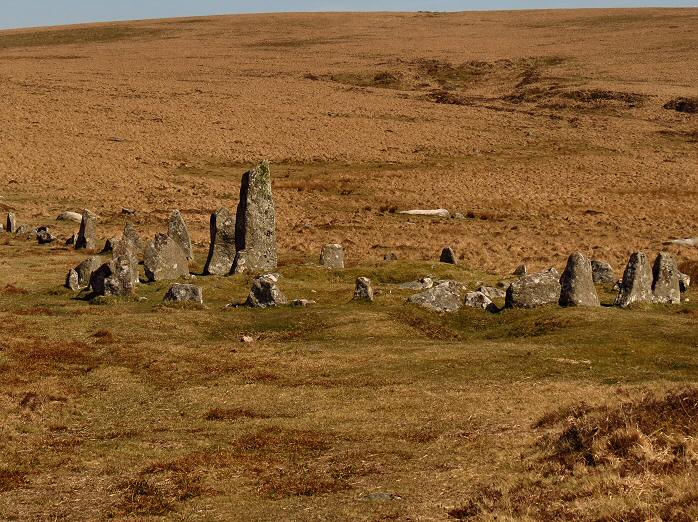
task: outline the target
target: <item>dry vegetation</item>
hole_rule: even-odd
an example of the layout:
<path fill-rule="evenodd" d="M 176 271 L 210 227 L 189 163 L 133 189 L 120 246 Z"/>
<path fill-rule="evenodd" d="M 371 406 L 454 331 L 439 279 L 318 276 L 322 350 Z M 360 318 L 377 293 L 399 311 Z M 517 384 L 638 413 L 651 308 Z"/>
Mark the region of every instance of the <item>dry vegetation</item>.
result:
<path fill-rule="evenodd" d="M 52 221 L 60 211 L 87 206 L 98 212 L 104 239 L 124 227 L 121 206 L 136 208 L 135 226 L 149 235 L 162 228 L 169 209 L 178 207 L 191 225 L 197 248 L 194 273 L 203 268 L 209 212 L 236 200 L 241 172 L 263 156 L 272 159 L 280 244 L 282 285 L 289 298 L 314 298 L 316 307 L 266 310 L 225 309 L 248 294 L 251 277 L 200 277 L 207 308 L 162 307 L 166 282 L 140 286 L 139 299 L 87 301 L 60 287 L 67 269 L 83 259 L 81 253 L 0 235 L 0 518 L 15 520 L 185 519 L 190 520 L 697 520 L 698 310 L 694 297 L 677 307 L 511 310 L 495 315 L 469 309 L 444 317 L 408 306 L 397 284 L 429 275 L 492 284 L 524 260 L 533 268 L 560 266 L 572 249 L 609 259 L 619 270 L 629 251 L 641 248 L 653 254 L 667 238 L 695 236 L 698 217 L 695 94 L 698 83 L 698 14 L 688 9 L 507 13 L 241 16 L 6 32 L 0 33 L 0 116 L 0 211 L 14 210 L 29 225 L 49 224 L 56 235 L 68 237 L 76 227 Z M 313 266 L 322 243 L 344 242 L 351 266 L 339 274 Z M 465 214 L 463 220 L 416 219 L 395 213 L 407 207 L 442 207 Z M 373 279 L 379 296 L 372 306 L 350 303 L 353 282 L 359 274 Z M 463 263 L 452 267 L 431 262 L 444 244 L 453 244 Z M 698 249 L 671 247 L 697 282 Z M 377 263 L 388 250 L 399 253 L 400 262 Z M 599 287 L 603 303 L 613 302 L 611 287 Z"/>

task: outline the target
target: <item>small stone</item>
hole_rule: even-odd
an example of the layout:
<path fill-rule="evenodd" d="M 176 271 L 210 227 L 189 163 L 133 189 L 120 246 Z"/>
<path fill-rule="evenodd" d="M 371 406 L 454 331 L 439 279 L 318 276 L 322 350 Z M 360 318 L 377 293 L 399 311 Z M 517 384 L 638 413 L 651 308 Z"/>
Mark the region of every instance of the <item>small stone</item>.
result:
<path fill-rule="evenodd" d="M 439 283 L 439 284 L 423 292 L 414 295 L 408 298 L 408 302 L 425 308 L 433 311 L 444 312 L 453 312 L 459 310 L 464 304 L 464 297 L 466 290 L 465 285 L 456 281 L 447 280 Z"/>
<path fill-rule="evenodd" d="M 320 258 L 320 264 L 326 268 L 331 269 L 344 269 L 345 255 L 344 250 L 341 244 L 327 244 L 322 247 Z"/>
<path fill-rule="evenodd" d="M 396 261 L 398 260 L 398 256 L 395 253 L 391 252 L 385 254 L 383 260 L 389 262 Z"/>
<path fill-rule="evenodd" d="M 37 229 L 36 235 L 38 243 L 42 245 L 47 244 L 53 243 L 57 238 L 51 234 L 48 227 L 42 226 Z"/>
<path fill-rule="evenodd" d="M 240 341 L 244 343 L 252 343 L 254 342 L 254 338 L 250 336 L 245 335 L 241 337 Z"/>
<path fill-rule="evenodd" d="M 304 299 L 296 299 L 291 302 L 292 306 L 297 307 L 307 307 L 316 304 L 316 301 L 312 300 Z"/>
<path fill-rule="evenodd" d="M 364 277 L 360 277 L 356 279 L 355 289 L 353 297 L 353 301 L 374 302 L 374 291 L 373 291 L 370 279 Z"/>
<path fill-rule="evenodd" d="M 680 289 L 681 283 L 681 273 L 678 268 L 675 258 L 671 254 L 664 252 L 660 252 L 656 258 L 653 267 L 653 278 L 652 289 L 655 302 L 669 304 L 679 304 L 681 301 L 681 293 Z"/>
<path fill-rule="evenodd" d="M 208 257 L 204 269 L 204 274 L 209 275 L 227 275 L 231 272 L 236 252 L 235 241 L 235 233 L 236 223 L 235 218 L 227 208 L 222 208 L 211 215 L 210 222 L 210 245 Z"/>
<path fill-rule="evenodd" d="M 617 280 L 614 271 L 610 264 L 604 261 L 595 259 L 591 261 L 593 282 L 599 284 L 614 284 Z"/>
<path fill-rule="evenodd" d="M 691 278 L 688 274 L 681 273 L 679 278 L 680 290 L 681 293 L 686 293 L 688 290 L 690 286 L 691 282 Z"/>
<path fill-rule="evenodd" d="M 171 303 L 191 303 L 199 305 L 203 305 L 203 289 L 199 286 L 188 284 L 173 284 L 167 292 L 164 298 L 164 302 Z"/>
<path fill-rule="evenodd" d="M 75 246 L 76 249 L 85 249 L 92 250 L 96 249 L 97 234 L 96 230 L 97 222 L 97 216 L 88 210 L 84 209 L 82 215 L 80 228 Z"/>
<path fill-rule="evenodd" d="M 189 275 L 189 265 L 185 254 L 174 239 L 164 234 L 157 234 L 155 239 L 146 247 L 144 255 L 144 268 L 147 279 L 152 282 L 155 281 L 172 280 L 181 277 L 185 277 Z"/>
<path fill-rule="evenodd" d="M 444 263 L 453 264 L 457 264 L 457 259 L 455 253 L 451 247 L 443 247 L 440 257 L 440 262 Z"/>
<path fill-rule="evenodd" d="M 522 276 L 524 276 L 528 274 L 527 266 L 525 264 L 521 264 L 514 270 L 513 275 L 521 277 Z"/>
<path fill-rule="evenodd" d="M 630 257 L 624 272 L 623 279 L 619 286 L 619 294 L 615 301 L 615 305 L 623 308 L 638 302 L 651 302 L 653 299 L 652 287 L 653 277 L 649 262 L 644 252 L 634 252 Z"/>
<path fill-rule="evenodd" d="M 569 256 L 565 270 L 560 278 L 561 292 L 558 303 L 562 306 L 582 306 L 599 307 L 600 303 L 593 280 L 592 264 L 581 252 L 575 252 Z"/>
<path fill-rule="evenodd" d="M 470 292 L 466 294 L 464 303 L 466 307 L 479 308 L 494 313 L 499 311 L 498 307 L 492 302 L 490 298 L 483 293 L 478 291 L 474 292 Z"/>
<path fill-rule="evenodd" d="M 173 210 L 170 215 L 168 226 L 168 235 L 178 244 L 185 254 L 188 260 L 193 260 L 193 252 L 191 239 L 185 222 L 179 210 Z"/>
<path fill-rule="evenodd" d="M 432 288 L 434 284 L 433 280 L 429 277 L 425 277 L 417 281 L 412 281 L 400 284 L 399 288 L 403 289 L 412 290 L 426 290 Z"/>
<path fill-rule="evenodd" d="M 554 303 L 557 304 L 561 295 L 560 275 L 556 269 L 552 268 L 547 271 L 526 275 L 511 283 L 506 293 L 505 308 L 532 308 Z"/>
<path fill-rule="evenodd" d="M 56 220 L 61 221 L 69 221 L 79 223 L 82 221 L 82 215 L 79 213 L 70 211 L 66 211 L 59 214 L 56 218 Z"/>
<path fill-rule="evenodd" d="M 271 307 L 288 304 L 288 300 L 278 287 L 278 276 L 274 274 L 267 274 L 255 278 L 249 295 L 246 302 L 246 306 L 260 308 Z"/>
<path fill-rule="evenodd" d="M 5 228 L 8 233 L 13 234 L 17 232 L 18 225 L 17 222 L 16 215 L 13 213 L 8 213 L 7 215 L 6 226 Z"/>

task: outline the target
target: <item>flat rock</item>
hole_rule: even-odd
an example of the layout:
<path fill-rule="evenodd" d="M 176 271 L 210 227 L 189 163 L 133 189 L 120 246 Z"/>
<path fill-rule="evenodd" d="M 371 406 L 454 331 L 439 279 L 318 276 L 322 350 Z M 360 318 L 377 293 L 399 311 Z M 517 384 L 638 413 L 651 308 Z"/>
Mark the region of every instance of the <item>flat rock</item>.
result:
<path fill-rule="evenodd" d="M 450 218 L 450 212 L 446 209 L 441 208 L 439 209 L 415 209 L 400 211 L 397 213 L 400 214 L 414 216 L 422 216 L 435 217 Z"/>
<path fill-rule="evenodd" d="M 250 307 L 259 308 L 273 307 L 288 304 L 288 300 L 278 286 L 278 277 L 274 274 L 265 274 L 254 279 L 250 293 L 245 304 Z"/>
<path fill-rule="evenodd" d="M 222 207 L 210 216 L 210 245 L 208 257 L 204 269 L 204 274 L 209 275 L 228 275 L 232 270 L 234 260 L 236 251 L 235 240 L 235 235 L 236 223 L 235 218 L 228 208 Z"/>
<path fill-rule="evenodd" d="M 416 281 L 412 281 L 403 283 L 398 286 L 402 289 L 413 290 L 426 290 L 432 288 L 434 284 L 433 280 L 429 277 L 425 277 Z"/>
<path fill-rule="evenodd" d="M 494 313 L 499 311 L 498 307 L 492 302 L 490 298 L 481 292 L 477 291 L 467 293 L 465 297 L 464 304 L 467 307 L 478 308 Z"/>
<path fill-rule="evenodd" d="M 457 264 L 457 258 L 454 251 L 451 247 L 444 247 L 440 255 L 440 262 L 450 264 Z"/>
<path fill-rule="evenodd" d="M 355 285 L 355 289 L 353 297 L 353 301 L 373 302 L 374 298 L 374 293 L 370 279 L 365 277 L 360 277 L 356 279 Z"/>
<path fill-rule="evenodd" d="M 340 244 L 327 244 L 322 247 L 320 257 L 320 264 L 329 269 L 344 269 L 345 258 L 344 247 Z"/>
<path fill-rule="evenodd" d="M 97 248 L 97 216 L 90 211 L 86 209 L 82 212 L 80 228 L 75 246 L 76 249 L 84 249 L 93 250 Z"/>
<path fill-rule="evenodd" d="M 652 290 L 655 302 L 667 304 L 679 304 L 681 301 L 681 273 L 678 268 L 675 258 L 671 254 L 664 252 L 660 252 L 656 258 L 653 267 L 653 275 Z"/>
<path fill-rule="evenodd" d="M 605 261 L 594 259 L 591 262 L 593 283 L 602 284 L 614 284 L 617 280 L 615 273 L 611 265 Z"/>
<path fill-rule="evenodd" d="M 79 223 L 82 221 L 82 216 L 80 213 L 71 211 L 64 211 L 56 217 L 56 220 L 61 221 L 69 221 Z"/>
<path fill-rule="evenodd" d="M 168 223 L 168 234 L 180 247 L 185 254 L 188 260 L 193 260 L 193 249 L 191 240 L 187 226 L 179 210 L 173 210 L 170 215 Z"/>
<path fill-rule="evenodd" d="M 506 293 L 505 304 L 505 308 L 532 308 L 554 303 L 557 304 L 561 295 L 560 275 L 556 269 L 552 268 L 547 271 L 522 276 L 517 280 L 511 283 Z"/>
<path fill-rule="evenodd" d="M 559 298 L 559 304 L 562 306 L 581 306 L 596 307 L 600 306 L 600 301 L 594 285 L 592 265 L 590 261 L 580 252 L 575 252 L 569 256 L 566 267 L 560 279 L 561 291 Z"/>
<path fill-rule="evenodd" d="M 423 292 L 414 295 L 408 298 L 408 302 L 423 307 L 432 311 L 447 312 L 453 312 L 458 310 L 463 307 L 466 288 L 462 283 L 455 281 L 443 281 L 437 285 Z"/>
<path fill-rule="evenodd" d="M 164 297 L 164 302 L 169 303 L 188 303 L 200 305 L 203 305 L 203 292 L 202 287 L 190 284 L 180 284 L 178 283 L 171 286 Z"/>
<path fill-rule="evenodd" d="M 652 271 L 647 256 L 642 252 L 636 252 L 631 255 L 624 271 L 623 279 L 619 285 L 619 293 L 615 301 L 615 305 L 624 308 L 634 303 L 643 302 L 651 302 L 653 298 L 652 286 L 653 278 Z"/>
<path fill-rule="evenodd" d="M 672 244 L 680 246 L 694 247 L 698 246 L 698 237 L 693 237 L 695 238 L 690 238 L 676 239 L 665 242 L 665 244 Z"/>
<path fill-rule="evenodd" d="M 506 294 L 506 290 L 502 288 L 492 287 L 482 285 L 477 288 L 477 291 L 483 294 L 491 300 L 505 298 Z"/>
<path fill-rule="evenodd" d="M 164 234 L 157 234 L 155 240 L 149 243 L 145 250 L 144 257 L 144 263 L 145 275 L 149 281 L 156 281 L 171 280 L 188 276 L 189 272 L 188 261 L 185 254 L 175 240 Z"/>
<path fill-rule="evenodd" d="M 296 299 L 291 302 L 291 306 L 298 307 L 307 307 L 316 304 L 316 301 L 312 300 L 304 299 Z"/>

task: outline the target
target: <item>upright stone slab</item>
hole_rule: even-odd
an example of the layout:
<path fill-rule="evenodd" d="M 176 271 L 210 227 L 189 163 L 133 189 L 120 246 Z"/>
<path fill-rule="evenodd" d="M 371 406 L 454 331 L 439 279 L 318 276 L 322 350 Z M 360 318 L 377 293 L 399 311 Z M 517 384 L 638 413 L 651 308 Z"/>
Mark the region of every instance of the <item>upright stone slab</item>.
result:
<path fill-rule="evenodd" d="M 679 304 L 681 301 L 681 273 L 678 268 L 675 258 L 670 254 L 665 252 L 660 252 L 656 258 L 653 267 L 653 278 L 652 289 L 655 302 L 670 304 Z"/>
<path fill-rule="evenodd" d="M 188 260 L 193 260 L 193 252 L 191 239 L 185 222 L 179 210 L 173 210 L 170 215 L 168 226 L 168 235 L 178 244 L 185 254 Z"/>
<path fill-rule="evenodd" d="M 556 269 L 552 268 L 547 271 L 526 275 L 511 283 L 506 292 L 505 303 L 505 308 L 532 308 L 554 303 L 558 303 L 561 294 L 560 275 Z"/>
<path fill-rule="evenodd" d="M 354 294 L 353 299 L 355 301 L 369 302 L 373 302 L 374 298 L 374 293 L 370 279 L 365 277 L 359 277 L 356 281 Z"/>
<path fill-rule="evenodd" d="M 222 208 L 211 215 L 210 222 L 210 236 L 211 234 L 209 253 L 204 269 L 204 274 L 209 275 L 228 275 L 232 270 L 234 260 L 236 251 L 235 242 L 235 235 L 236 223 L 235 218 L 227 208 Z"/>
<path fill-rule="evenodd" d="M 131 266 L 131 272 L 133 279 L 133 286 L 137 285 L 139 282 L 139 265 L 138 252 L 137 248 L 131 240 L 122 237 L 122 239 L 115 241 L 112 246 L 112 259 L 116 259 L 122 257 L 128 259 Z"/>
<path fill-rule="evenodd" d="M 613 284 L 618 282 L 613 269 L 610 264 L 604 261 L 595 259 L 591 261 L 593 281 L 594 283 L 607 284 Z"/>
<path fill-rule="evenodd" d="M 7 216 L 6 225 L 6 229 L 7 233 L 11 233 L 12 234 L 16 233 L 18 226 L 16 217 L 14 213 L 8 213 Z"/>
<path fill-rule="evenodd" d="M 144 252 L 145 246 L 144 242 L 136 229 L 132 223 L 127 223 L 124 228 L 122 235 L 122 239 L 127 245 L 130 252 L 136 256 L 136 258 L 142 257 Z"/>
<path fill-rule="evenodd" d="M 77 240 L 75 246 L 76 249 L 86 249 L 93 250 L 97 248 L 97 233 L 96 229 L 97 223 L 97 216 L 85 208 L 82 213 L 82 218 Z"/>
<path fill-rule="evenodd" d="M 618 296 L 615 301 L 615 305 L 621 307 L 626 307 L 634 303 L 641 302 L 650 302 L 653 300 L 652 285 L 653 277 L 649 262 L 644 252 L 634 252 L 630 257 L 627 265 L 625 269 Z"/>
<path fill-rule="evenodd" d="M 345 256 L 343 247 L 339 244 L 327 244 L 322 247 L 320 258 L 320 264 L 329 269 L 344 269 Z"/>
<path fill-rule="evenodd" d="M 236 253 L 233 268 L 233 273 L 241 273 L 247 271 L 263 271 L 275 269 L 277 265 L 276 226 L 275 211 L 272 193 L 271 178 L 269 164 L 265 161 L 256 168 L 245 173 L 242 179 L 240 193 L 240 199 L 237 210 L 235 231 Z"/>
<path fill-rule="evenodd" d="M 440 257 L 440 262 L 444 263 L 453 264 L 457 264 L 457 259 L 454 250 L 450 247 L 443 247 Z"/>
<path fill-rule="evenodd" d="M 267 274 L 255 278 L 248 298 L 245 304 L 250 307 L 259 308 L 271 307 L 288 304 L 288 300 L 278 286 L 278 277 L 273 274 Z"/>
<path fill-rule="evenodd" d="M 135 293 L 134 279 L 130 260 L 126 257 L 119 257 L 104 264 L 91 275 L 90 285 L 95 295 L 102 296 L 129 296 Z"/>
<path fill-rule="evenodd" d="M 83 261 L 73 269 L 71 269 L 68 273 L 65 286 L 75 291 L 78 291 L 89 286 L 90 284 L 92 274 L 97 270 L 98 270 L 102 263 L 99 257 L 93 256 Z"/>
<path fill-rule="evenodd" d="M 175 240 L 164 234 L 157 234 L 155 240 L 147 245 L 144 255 L 144 267 L 146 276 L 149 281 L 156 281 L 171 280 L 189 275 L 189 270 L 188 261 L 185 254 Z"/>
<path fill-rule="evenodd" d="M 581 252 L 575 252 L 569 256 L 565 270 L 560 278 L 561 290 L 559 301 L 560 306 L 585 306 L 596 307 L 601 305 L 594 285 L 593 278 L 592 264 Z"/>

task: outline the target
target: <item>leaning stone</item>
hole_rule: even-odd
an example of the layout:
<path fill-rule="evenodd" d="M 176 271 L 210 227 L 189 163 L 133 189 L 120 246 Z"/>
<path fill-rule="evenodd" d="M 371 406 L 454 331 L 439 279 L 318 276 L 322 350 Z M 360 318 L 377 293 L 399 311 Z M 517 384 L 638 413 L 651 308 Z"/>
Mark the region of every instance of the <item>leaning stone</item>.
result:
<path fill-rule="evenodd" d="M 554 303 L 558 303 L 561 291 L 561 286 L 559 281 L 560 275 L 556 269 L 552 268 L 547 271 L 526 275 L 511 283 L 506 293 L 505 304 L 505 308 L 532 308 Z"/>
<path fill-rule="evenodd" d="M 374 298 L 374 293 L 370 279 L 364 277 L 360 277 L 356 279 L 355 289 L 353 297 L 353 300 L 356 301 L 373 302 Z"/>
<path fill-rule="evenodd" d="M 247 271 L 264 271 L 276 268 L 278 259 L 276 240 L 276 222 L 269 163 L 264 161 L 254 169 L 247 172 L 243 175 L 240 192 L 240 198 L 237 210 L 235 232 L 236 253 L 233 268 L 233 273 L 241 273 Z"/>
<path fill-rule="evenodd" d="M 680 290 L 681 293 L 686 293 L 688 290 L 690 286 L 691 282 L 691 278 L 688 274 L 681 273 L 679 278 Z"/>
<path fill-rule="evenodd" d="M 619 286 L 619 294 L 615 301 L 615 305 L 621 307 L 626 307 L 634 303 L 641 302 L 650 302 L 653 300 L 652 285 L 652 271 L 646 255 L 642 252 L 635 252 L 630 257 L 624 272 L 623 278 Z"/>
<path fill-rule="evenodd" d="M 172 285 L 164 297 L 164 301 L 170 303 L 191 303 L 201 305 L 203 305 L 203 292 L 200 286 L 189 284 L 178 284 L 180 283 Z"/>
<path fill-rule="evenodd" d="M 37 240 L 39 244 L 49 244 L 54 242 L 57 238 L 51 234 L 48 227 L 43 226 L 38 228 L 36 234 Z"/>
<path fill-rule="evenodd" d="M 341 244 L 327 244 L 322 247 L 320 258 L 320 264 L 329 269 L 344 269 L 344 265 L 345 257 L 344 250 Z"/>
<path fill-rule="evenodd" d="M 274 274 L 267 274 L 255 278 L 249 295 L 246 302 L 246 306 L 260 308 L 271 307 L 288 304 L 288 300 L 278 287 L 278 277 Z"/>
<path fill-rule="evenodd" d="M 6 226 L 5 228 L 7 232 L 13 234 L 17 232 L 17 228 L 18 228 L 16 217 L 14 213 L 8 213 L 7 215 Z"/>
<path fill-rule="evenodd" d="M 97 216 L 87 209 L 83 210 L 80 228 L 75 246 L 76 249 L 87 249 L 92 250 L 96 249 L 97 234 L 96 230 L 97 222 Z"/>
<path fill-rule="evenodd" d="M 90 280 L 90 285 L 94 293 L 99 296 L 127 296 L 135 293 L 134 279 L 130 260 L 126 257 L 119 257 L 104 264 L 93 273 Z"/>
<path fill-rule="evenodd" d="M 429 277 L 425 277 L 417 281 L 412 281 L 400 284 L 399 288 L 403 289 L 414 290 L 426 290 L 432 288 L 434 284 L 433 280 Z"/>
<path fill-rule="evenodd" d="M 561 291 L 558 303 L 562 306 L 584 306 L 597 307 L 601 305 L 594 284 L 592 266 L 591 262 L 580 252 L 575 252 L 569 256 L 566 267 L 560 279 Z"/>
<path fill-rule="evenodd" d="M 211 215 L 210 222 L 210 245 L 208 257 L 204 270 L 204 274 L 209 275 L 227 275 L 231 272 L 236 252 L 235 245 L 235 233 L 236 223 L 235 218 L 227 208 L 222 208 Z"/>
<path fill-rule="evenodd" d="M 681 302 L 681 293 L 680 289 L 681 283 L 681 273 L 678 268 L 675 258 L 671 254 L 664 252 L 660 252 L 656 258 L 653 267 L 653 278 L 652 289 L 655 303 L 678 304 Z"/>
<path fill-rule="evenodd" d="M 457 264 L 457 259 L 455 253 L 451 247 L 443 247 L 440 257 L 440 262 L 444 263 L 453 264 Z"/>
<path fill-rule="evenodd" d="M 614 284 L 617 280 L 614 271 L 610 264 L 604 261 L 595 259 L 591 261 L 593 281 L 594 283 L 605 284 Z"/>
<path fill-rule="evenodd" d="M 173 210 L 170 215 L 168 226 L 168 235 L 178 244 L 185 254 L 188 260 L 193 260 L 193 252 L 191 239 L 185 222 L 179 210 Z"/>
<path fill-rule="evenodd" d="M 433 311 L 446 312 L 453 312 L 458 310 L 463 307 L 466 288 L 462 283 L 454 281 L 443 281 L 437 285 L 423 292 L 414 295 L 408 298 L 409 303 L 415 304 Z"/>
<path fill-rule="evenodd" d="M 498 307 L 492 302 L 490 298 L 480 291 L 470 292 L 466 294 L 464 304 L 466 307 L 479 308 L 494 313 L 499 311 Z"/>
<path fill-rule="evenodd" d="M 82 216 L 80 213 L 69 211 L 65 211 L 57 216 L 56 220 L 61 221 L 70 221 L 78 223 L 82 222 Z"/>
<path fill-rule="evenodd" d="M 528 272 L 527 267 L 525 264 L 521 264 L 514 270 L 513 275 L 518 276 L 523 276 L 527 275 Z"/>
<path fill-rule="evenodd" d="M 164 234 L 157 234 L 155 240 L 149 243 L 145 250 L 144 257 L 144 268 L 147 279 L 152 282 L 156 281 L 171 280 L 190 275 L 188 261 L 185 254 L 175 240 Z"/>
<path fill-rule="evenodd" d="M 75 245 L 77 241 L 78 235 L 79 234 L 75 233 L 66 240 L 65 245 L 68 246 L 73 246 Z"/>

